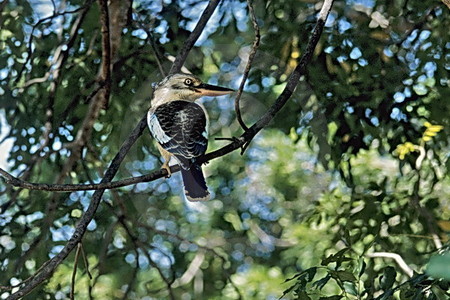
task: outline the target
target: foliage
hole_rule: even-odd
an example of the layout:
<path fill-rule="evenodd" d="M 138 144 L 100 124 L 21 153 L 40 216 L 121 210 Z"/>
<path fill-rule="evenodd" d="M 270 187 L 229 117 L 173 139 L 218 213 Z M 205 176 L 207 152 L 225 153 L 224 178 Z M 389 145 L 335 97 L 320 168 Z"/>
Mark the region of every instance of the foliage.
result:
<path fill-rule="evenodd" d="M 178 176 L 107 191 L 83 239 L 82 250 L 69 256 L 48 281 L 34 290 L 28 299 L 64 299 L 70 297 L 73 271 L 77 270 L 73 290 L 77 299 L 378 299 L 446 299 L 450 294 L 448 243 L 450 208 L 448 165 L 450 109 L 448 29 L 450 25 L 449 8 L 437 1 L 345 1 L 336 1 L 315 54 L 292 99 L 264 132 L 257 136 L 242 157 L 237 151 L 210 162 L 205 168 L 213 200 L 204 204 L 190 204 L 183 199 Z M 157 58 L 165 71 L 170 70 L 169 56 L 175 56 L 194 27 L 207 1 L 133 1 L 121 34 L 120 45 L 113 59 L 111 100 L 94 121 L 92 133 L 73 164 L 75 144 L 96 89 L 102 61 L 102 36 L 98 2 L 75 0 L 38 2 L 17 0 L 0 3 L 0 90 L 1 142 L 13 144 L 11 150 L 0 155 L 8 160 L 8 171 L 26 181 L 48 183 L 98 183 L 122 143 L 149 107 L 152 83 L 162 78 Z M 94 192 L 88 191 L 58 193 L 20 189 L 1 183 L 0 188 L 0 297 L 10 295 L 9 288 L 29 278 L 68 241 L 81 214 L 85 211 Z M 318 8 L 314 1 L 253 1 L 262 38 L 241 103 L 244 120 L 248 126 L 258 119 L 281 91 L 308 41 Z M 238 88 L 254 36 L 245 0 L 222 1 L 187 60 L 186 68 L 211 83 Z M 147 131 L 130 150 L 116 178 L 124 178 L 150 173 L 160 167 L 160 157 Z M 233 98 L 203 100 L 210 115 L 212 137 L 235 137 L 243 132 L 235 118 Z M 394 260 L 379 253 L 397 254 L 413 272 L 411 276 Z M 218 149 L 224 142 L 210 139 L 209 150 Z"/>

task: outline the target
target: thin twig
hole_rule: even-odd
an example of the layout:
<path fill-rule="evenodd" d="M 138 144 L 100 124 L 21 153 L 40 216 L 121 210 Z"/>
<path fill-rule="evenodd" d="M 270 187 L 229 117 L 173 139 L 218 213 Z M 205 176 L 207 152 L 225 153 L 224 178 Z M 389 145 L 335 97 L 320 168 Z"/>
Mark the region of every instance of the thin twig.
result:
<path fill-rule="evenodd" d="M 80 158 L 82 150 L 90 139 L 95 121 L 98 119 L 101 109 L 106 107 L 109 100 L 111 88 L 111 53 L 109 29 L 109 20 L 107 0 L 99 0 L 99 3 L 101 15 L 100 19 L 101 23 L 102 41 L 102 61 L 98 78 L 99 86 L 95 91 L 91 93 L 92 97 L 90 101 L 88 110 L 82 122 L 81 127 L 77 132 L 75 140 L 69 145 L 72 147 L 70 156 L 63 167 L 57 182 L 59 184 L 66 174 L 70 172 L 75 164 Z"/>
<path fill-rule="evenodd" d="M 71 279 L 71 283 L 70 298 L 72 300 L 74 299 L 75 283 L 76 276 L 77 270 L 78 259 L 80 254 L 81 248 L 81 243 L 78 243 L 78 244 L 74 260 L 74 265 Z"/>
<path fill-rule="evenodd" d="M 239 138 L 235 138 L 231 143 L 226 146 L 198 158 L 198 163 L 204 163 L 240 148 L 243 153 L 253 138 L 261 129 L 268 125 L 275 115 L 285 104 L 292 94 L 297 84 L 301 74 L 304 72 L 306 65 L 310 60 L 316 45 L 319 39 L 329 10 L 325 13 L 322 8 L 320 16 L 314 29 L 307 47 L 299 63 L 290 77 L 284 90 L 275 102 L 265 114 L 250 128 Z M 116 188 L 138 183 L 152 181 L 163 177 L 167 175 L 167 171 L 164 169 L 145 175 L 112 182 L 110 182 L 110 179 L 99 184 L 72 185 L 68 184 L 40 184 L 25 182 L 0 169 L 0 174 L 4 176 L 11 185 L 31 189 L 53 191 L 68 191 L 91 190 L 98 190 Z M 146 126 L 146 117 L 144 116 L 134 131 L 139 137 Z M 172 174 L 180 170 L 179 165 L 171 166 Z M 331 7 L 332 0 L 329 0 L 324 3 L 324 8 L 328 1 Z"/>
<path fill-rule="evenodd" d="M 108 0 L 99 0 L 101 15 L 101 21 L 102 43 L 102 55 L 101 76 L 100 74 L 101 81 L 105 83 L 104 85 L 102 98 L 99 100 L 104 103 L 102 103 L 102 107 L 106 109 L 108 105 L 111 89 L 111 63 L 112 59 L 111 54 L 110 25 L 108 4 Z"/>
<path fill-rule="evenodd" d="M 260 119 L 237 139 L 228 145 L 217 150 L 209 153 L 201 157 L 197 160 L 199 163 L 203 163 L 217 157 L 222 156 L 239 148 L 250 142 L 257 133 L 263 128 L 268 125 L 277 113 L 281 110 L 292 95 L 300 79 L 301 75 L 305 73 L 306 66 L 310 61 L 322 32 L 328 15 L 334 0 L 325 0 L 321 9 L 315 26 L 313 30 L 306 48 L 298 64 L 290 76 L 284 89 L 275 102 Z"/>
<path fill-rule="evenodd" d="M 131 240 L 133 245 L 136 259 L 136 266 L 133 271 L 133 274 L 129 281 L 127 285 L 127 288 L 123 296 L 123 299 L 127 299 L 128 295 L 131 290 L 133 283 L 137 277 L 137 273 L 139 268 L 139 253 L 138 248 L 139 250 L 138 241 L 139 241 L 137 236 L 131 232 L 131 230 L 125 221 L 123 216 L 118 216 L 118 222 L 121 223 L 122 227 L 124 228 Z"/>
<path fill-rule="evenodd" d="M 208 21 L 212 15 L 220 1 L 221 0 L 211 0 L 208 5 L 205 9 L 200 18 L 196 26 L 185 42 L 181 50 L 178 54 L 170 70 L 169 74 L 179 73 L 183 65 L 186 60 L 187 56 L 197 40 L 203 31 Z"/>
<path fill-rule="evenodd" d="M 53 66 L 53 79 L 51 85 L 50 94 L 48 98 L 46 113 L 47 117 L 44 128 L 45 128 L 41 140 L 43 140 L 40 147 L 31 158 L 31 161 L 27 163 L 27 167 L 24 171 L 23 177 L 25 181 L 30 177 L 35 166 L 37 165 L 52 153 L 52 150 L 47 151 L 47 153 L 43 155 L 41 153 L 52 141 L 56 136 L 54 127 L 52 131 L 53 118 L 54 120 L 53 109 L 54 99 L 59 80 L 62 65 L 67 59 L 69 52 L 69 50 L 73 45 L 78 34 L 79 28 L 89 8 L 88 4 L 90 0 L 84 6 L 70 12 L 64 12 L 67 13 L 71 13 L 81 11 L 77 18 L 74 22 L 71 29 L 70 38 L 66 45 L 66 51 L 62 51 L 63 45 L 60 45 L 56 51 L 52 64 Z M 15 202 L 20 191 L 16 191 L 10 198 L 10 200 L 1 205 L 0 212 L 4 211 Z"/>
<path fill-rule="evenodd" d="M 143 252 L 147 258 L 151 266 L 155 268 L 158 272 L 161 278 L 164 282 L 167 288 L 168 293 L 171 300 L 175 300 L 176 299 L 174 294 L 172 286 L 173 282 L 171 281 L 167 278 L 166 277 L 161 269 L 157 264 L 158 263 L 154 262 L 148 252 L 149 251 L 143 251 Z M 139 241 L 137 241 L 140 245 L 141 243 L 141 247 L 145 247 L 147 245 L 145 244 L 144 244 Z"/>
<path fill-rule="evenodd" d="M 146 24 L 140 20 L 135 21 L 139 27 L 140 28 L 146 32 L 147 36 L 146 41 L 149 41 L 152 49 L 154 53 L 154 56 L 156 61 L 162 77 L 166 77 L 166 73 L 163 67 L 162 62 L 162 57 L 164 57 L 160 54 L 158 49 L 153 35 L 150 29 L 152 26 L 154 22 L 151 22 L 152 25 L 148 26 L 146 26 Z"/>
<path fill-rule="evenodd" d="M 159 230 L 154 227 L 150 225 L 139 222 L 138 226 L 154 232 L 154 233 L 164 235 L 175 239 L 182 242 L 194 245 L 206 252 L 210 252 L 214 256 L 218 258 L 222 261 L 222 268 L 227 278 L 227 280 L 233 287 L 239 295 L 239 299 L 244 299 L 239 289 L 232 280 L 231 276 L 231 272 L 226 268 L 225 269 L 225 264 L 230 261 L 225 256 L 217 252 L 214 247 L 222 246 L 224 244 L 218 243 L 214 243 L 214 245 L 209 246 L 201 245 L 179 235 L 162 230 Z M 177 287 L 184 284 L 185 279 L 179 279 L 174 281 L 174 286 L 172 287 Z M 213 243 L 210 241 L 211 245 Z M 187 273 L 188 271 L 184 272 Z"/>
<path fill-rule="evenodd" d="M 27 81 L 20 87 L 19 92 L 23 92 L 26 88 L 34 84 L 41 83 L 47 81 L 51 75 L 52 79 L 52 83 L 57 84 L 59 81 L 61 70 L 64 64 L 67 60 L 71 49 L 74 45 L 77 38 L 79 34 L 79 30 L 89 10 L 90 6 L 85 6 L 81 11 L 77 18 L 74 21 L 70 31 L 70 36 L 69 40 L 65 43 L 61 43 L 56 49 L 53 54 L 53 57 L 50 69 L 47 71 L 43 77 L 35 78 L 31 79 Z M 56 85 L 50 91 L 54 94 L 56 90 Z M 79 11 L 80 9 L 75 10 Z"/>
<path fill-rule="evenodd" d="M 81 240 L 89 224 L 94 216 L 103 196 L 104 190 L 97 190 L 93 195 L 92 199 L 87 209 L 80 219 L 72 236 L 63 249 L 55 256 L 45 263 L 45 267 L 40 268 L 39 272 L 35 273 L 30 281 L 22 285 L 20 289 L 7 298 L 13 300 L 21 298 L 29 293 L 38 285 L 51 276 L 51 275 L 57 267 L 69 254 Z M 109 182 L 113 179 L 118 170 L 120 165 L 132 146 L 141 135 L 146 127 L 146 115 L 141 118 L 138 124 L 133 130 L 122 145 L 106 171 L 101 183 Z M 188 53 L 203 30 L 214 10 L 207 12 L 208 7 L 211 10 L 212 3 L 217 1 L 211 1 L 201 18 L 195 29 L 188 38 L 183 48 L 185 53 L 176 60 L 178 67 L 173 70 L 179 70 L 184 63 Z M 218 5 L 216 4 L 214 8 Z"/>
<path fill-rule="evenodd" d="M 251 0 L 247 0 L 249 12 L 255 33 L 255 38 L 251 50 L 249 54 L 248 59 L 242 80 L 235 99 L 235 110 L 237 119 L 239 123 L 245 132 L 248 128 L 245 124 L 242 118 L 240 108 L 240 99 L 247 79 L 249 74 L 252 63 L 258 49 L 260 41 L 260 31 L 255 15 Z"/>
<path fill-rule="evenodd" d="M 166 73 L 163 67 L 162 62 L 161 56 L 158 50 L 152 33 L 150 32 L 148 32 L 148 38 L 150 42 L 152 49 L 155 55 L 156 56 L 154 56 L 162 76 L 165 77 L 166 77 Z"/>
<path fill-rule="evenodd" d="M 93 277 L 89 269 L 89 263 L 87 259 L 87 257 L 85 253 L 84 248 L 82 243 L 79 243 L 81 250 L 81 252 L 83 259 L 86 270 L 86 274 L 87 273 L 90 280 L 94 279 L 93 278 Z"/>
<path fill-rule="evenodd" d="M 25 70 L 27 65 L 31 60 L 33 54 L 33 50 L 32 43 L 33 45 L 34 32 L 37 27 L 57 17 L 66 15 L 67 14 L 73 14 L 85 9 L 89 9 L 93 1 L 94 0 L 87 0 L 84 5 L 76 9 L 71 11 L 57 12 L 53 14 L 52 15 L 39 20 L 35 25 L 33 25 L 28 43 L 28 49 L 27 56 L 26 60 L 18 74 L 14 82 L 16 85 L 20 80 L 22 75 Z"/>

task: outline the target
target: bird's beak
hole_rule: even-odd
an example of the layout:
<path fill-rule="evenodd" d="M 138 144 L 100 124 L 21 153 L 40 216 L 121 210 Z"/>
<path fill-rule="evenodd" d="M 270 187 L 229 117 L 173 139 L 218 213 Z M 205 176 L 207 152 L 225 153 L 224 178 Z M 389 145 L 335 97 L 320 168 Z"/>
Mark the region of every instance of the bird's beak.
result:
<path fill-rule="evenodd" d="M 198 86 L 195 87 L 195 90 L 201 94 L 203 96 L 217 96 L 226 95 L 231 93 L 235 91 L 234 90 L 227 88 L 226 88 L 203 83 Z"/>

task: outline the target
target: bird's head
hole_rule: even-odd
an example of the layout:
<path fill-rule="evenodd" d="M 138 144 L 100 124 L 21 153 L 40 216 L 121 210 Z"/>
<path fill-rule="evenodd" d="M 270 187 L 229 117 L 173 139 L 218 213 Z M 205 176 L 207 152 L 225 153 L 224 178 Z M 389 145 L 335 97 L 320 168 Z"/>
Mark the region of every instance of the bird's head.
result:
<path fill-rule="evenodd" d="M 200 79 L 193 75 L 178 73 L 166 77 L 154 86 L 154 94 L 152 104 L 166 102 L 168 101 L 181 100 L 193 101 L 203 96 L 219 96 L 232 93 L 234 90 L 218 86 L 211 85 L 203 83 Z"/>

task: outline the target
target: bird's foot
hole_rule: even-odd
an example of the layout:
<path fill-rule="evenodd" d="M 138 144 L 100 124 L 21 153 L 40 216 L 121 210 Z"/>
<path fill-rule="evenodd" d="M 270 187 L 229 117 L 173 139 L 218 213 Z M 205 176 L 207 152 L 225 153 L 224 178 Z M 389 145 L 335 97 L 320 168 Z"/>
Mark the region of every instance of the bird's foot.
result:
<path fill-rule="evenodd" d="M 218 137 L 214 139 L 217 140 L 222 140 L 234 142 L 240 142 L 241 140 L 241 138 L 238 138 L 233 136 L 231 137 Z"/>
<path fill-rule="evenodd" d="M 230 141 L 234 143 L 238 143 L 240 144 L 241 154 L 242 156 L 250 143 L 251 140 L 250 138 L 250 141 L 246 141 L 243 137 L 235 137 L 233 136 L 229 138 L 227 137 L 219 137 L 214 139 L 217 140 L 223 140 Z"/>
<path fill-rule="evenodd" d="M 165 162 L 162 166 L 162 168 L 160 169 L 165 169 L 167 172 L 166 178 L 170 178 L 172 173 L 171 172 L 170 167 L 168 163 L 169 162 Z"/>

